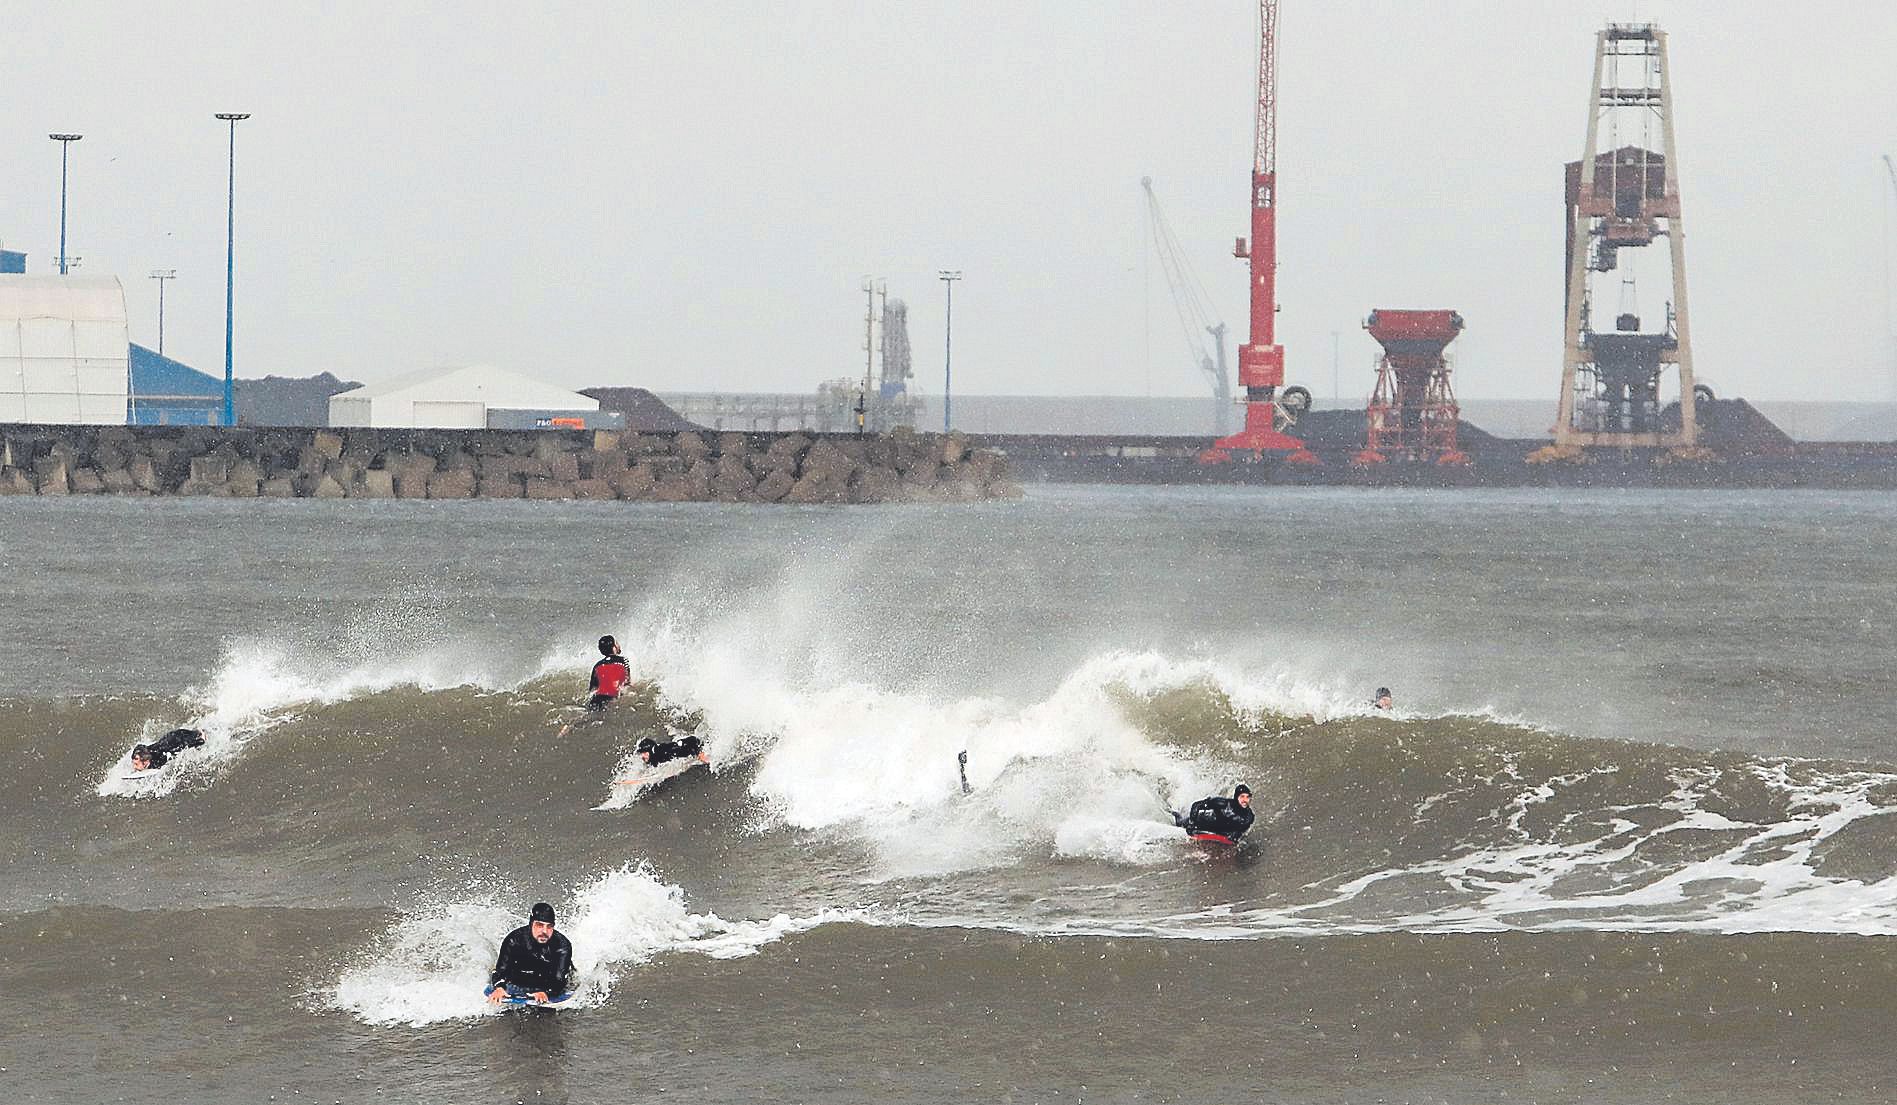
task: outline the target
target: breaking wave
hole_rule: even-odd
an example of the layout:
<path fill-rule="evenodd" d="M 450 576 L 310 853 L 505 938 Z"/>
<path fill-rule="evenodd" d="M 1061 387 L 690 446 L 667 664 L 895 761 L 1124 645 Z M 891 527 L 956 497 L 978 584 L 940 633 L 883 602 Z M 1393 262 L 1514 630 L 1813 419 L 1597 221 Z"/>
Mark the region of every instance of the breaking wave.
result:
<path fill-rule="evenodd" d="M 328 1004 L 375 1025 L 417 1025 L 500 1013 L 481 995 L 503 937 L 523 922 L 521 907 L 503 905 L 496 896 L 440 901 L 400 921 L 360 956 L 366 963 L 344 970 L 334 990 L 321 995 Z M 649 869 L 626 867 L 608 872 L 573 891 L 572 904 L 562 909 L 559 927 L 574 943 L 575 987 L 567 1007 L 584 1008 L 606 1002 L 618 976 L 664 952 L 681 952 L 723 959 L 746 956 L 787 935 L 852 917 L 834 910 L 800 918 L 780 914 L 765 920 L 726 922 L 714 914 L 689 912 L 681 888 L 661 882 Z"/>

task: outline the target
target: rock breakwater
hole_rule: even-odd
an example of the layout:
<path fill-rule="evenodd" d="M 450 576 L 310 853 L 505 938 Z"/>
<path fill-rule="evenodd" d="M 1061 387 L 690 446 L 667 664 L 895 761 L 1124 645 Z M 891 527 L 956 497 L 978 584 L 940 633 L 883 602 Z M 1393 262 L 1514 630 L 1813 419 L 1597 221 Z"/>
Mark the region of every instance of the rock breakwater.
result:
<path fill-rule="evenodd" d="M 967 501 L 1020 496 L 1003 455 L 976 446 L 962 434 L 934 435 L 901 431 L 876 437 L 782 433 L 681 433 L 657 435 L 603 431 L 549 431 L 37 426 L 0 426 L 0 494 L 41 495 L 95 494 L 388 499 L 608 499 L 648 502 L 845 503 Z"/>

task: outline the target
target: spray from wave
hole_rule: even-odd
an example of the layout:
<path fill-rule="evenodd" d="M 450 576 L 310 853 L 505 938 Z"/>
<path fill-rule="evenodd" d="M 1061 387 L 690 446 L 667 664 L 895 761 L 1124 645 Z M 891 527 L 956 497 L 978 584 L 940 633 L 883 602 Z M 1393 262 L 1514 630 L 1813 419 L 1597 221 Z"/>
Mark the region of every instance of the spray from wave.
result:
<path fill-rule="evenodd" d="M 364 963 L 344 969 L 325 1002 L 373 1025 L 419 1025 L 496 1013 L 481 994 L 505 934 L 524 923 L 520 906 L 507 907 L 494 896 L 441 902 L 401 921 L 358 957 Z M 680 888 L 662 882 L 645 867 L 627 867 L 608 872 L 576 890 L 558 925 L 573 943 L 576 982 L 569 1007 L 584 1008 L 608 1001 L 618 976 L 664 952 L 687 952 L 720 959 L 747 956 L 789 934 L 854 917 L 834 910 L 800 918 L 781 914 L 765 920 L 727 922 L 714 915 L 689 912 Z"/>

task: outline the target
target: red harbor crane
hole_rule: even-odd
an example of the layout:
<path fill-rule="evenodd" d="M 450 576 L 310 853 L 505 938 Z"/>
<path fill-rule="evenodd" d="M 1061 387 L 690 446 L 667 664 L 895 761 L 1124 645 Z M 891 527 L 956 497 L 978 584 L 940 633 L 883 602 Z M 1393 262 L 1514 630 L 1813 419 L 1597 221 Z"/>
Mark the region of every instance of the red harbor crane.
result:
<path fill-rule="evenodd" d="M 1260 58 L 1251 191 L 1251 240 L 1238 239 L 1233 254 L 1250 262 L 1250 342 L 1238 347 L 1239 383 L 1244 389 L 1245 429 L 1218 440 L 1198 458 L 1206 465 L 1242 459 L 1259 460 L 1274 454 L 1296 463 L 1316 463 L 1317 458 L 1297 439 L 1281 431 L 1309 401 L 1308 390 L 1292 387 L 1279 394 L 1284 382 L 1284 348 L 1275 342 L 1276 190 L 1276 69 L 1279 0 L 1260 0 Z"/>

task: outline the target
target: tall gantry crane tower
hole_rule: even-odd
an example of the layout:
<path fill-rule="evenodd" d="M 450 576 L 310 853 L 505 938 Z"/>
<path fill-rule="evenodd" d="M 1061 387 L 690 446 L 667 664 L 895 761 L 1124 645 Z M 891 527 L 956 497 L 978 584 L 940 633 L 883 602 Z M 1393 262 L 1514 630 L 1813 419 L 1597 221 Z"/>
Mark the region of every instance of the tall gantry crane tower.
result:
<path fill-rule="evenodd" d="M 1222 463 L 1241 458 L 1257 460 L 1268 454 L 1288 454 L 1285 459 L 1309 464 L 1317 460 L 1300 441 L 1281 432 L 1281 421 L 1294 417 L 1296 404 L 1282 402 L 1300 395 L 1308 403 L 1308 391 L 1288 388 L 1286 397 L 1278 394 L 1284 382 L 1284 350 L 1275 340 L 1276 213 L 1277 209 L 1276 150 L 1277 51 L 1279 0 L 1261 0 L 1259 77 L 1251 190 L 1251 240 L 1238 239 L 1233 255 L 1249 261 L 1250 289 L 1250 343 L 1238 346 L 1239 382 L 1244 389 L 1245 427 L 1238 433 L 1218 440 L 1200 456 L 1201 463 Z"/>
<path fill-rule="evenodd" d="M 1652 24 L 1610 24 L 1597 35 L 1584 158 L 1567 166 L 1567 257 L 1563 372 L 1554 440 L 1557 447 L 1595 446 L 1693 448 L 1698 440 L 1696 401 L 1708 395 L 1703 387 L 1696 395 L 1686 294 L 1684 234 L 1675 137 L 1672 76 L 1665 33 Z M 1672 293 L 1662 320 L 1639 315 L 1630 258 L 1665 237 Z M 1618 272 L 1621 298 L 1617 310 L 1607 310 L 1594 276 Z M 1662 387 L 1668 368 L 1677 374 L 1678 421 L 1667 420 Z"/>

